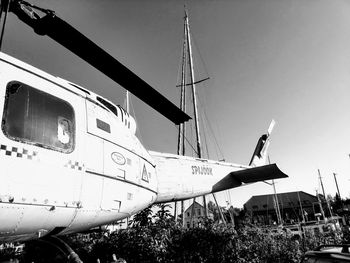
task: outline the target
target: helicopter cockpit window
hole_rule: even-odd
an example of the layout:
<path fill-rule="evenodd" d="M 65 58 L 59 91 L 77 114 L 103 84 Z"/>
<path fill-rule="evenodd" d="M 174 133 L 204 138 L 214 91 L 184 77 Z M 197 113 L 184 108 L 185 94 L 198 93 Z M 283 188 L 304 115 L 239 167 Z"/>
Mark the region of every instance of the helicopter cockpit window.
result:
<path fill-rule="evenodd" d="M 5 105 L 2 123 L 2 129 L 5 135 L 11 139 L 30 144 L 34 144 L 43 147 L 66 153 L 72 152 L 74 148 L 75 126 L 74 111 L 70 104 L 54 96 L 24 84 L 16 81 L 12 81 L 7 85 Z"/>

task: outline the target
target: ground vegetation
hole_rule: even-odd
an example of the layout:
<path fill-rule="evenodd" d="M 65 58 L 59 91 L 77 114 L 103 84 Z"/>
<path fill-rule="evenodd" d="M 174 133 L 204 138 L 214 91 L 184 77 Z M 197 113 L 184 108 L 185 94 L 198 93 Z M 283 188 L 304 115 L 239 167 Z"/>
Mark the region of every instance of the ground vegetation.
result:
<path fill-rule="evenodd" d="M 84 263 L 125 262 L 129 263 L 138 262 L 195 262 L 236 262 L 240 263 L 249 262 L 257 263 L 264 262 L 300 262 L 302 256 L 306 251 L 311 250 L 322 244 L 340 244 L 347 241 L 348 237 L 344 236 L 344 232 L 334 231 L 323 233 L 306 232 L 301 236 L 297 236 L 283 228 L 269 228 L 252 225 L 249 219 L 249 215 L 245 215 L 236 211 L 235 215 L 241 214 L 242 217 L 239 224 L 233 224 L 228 220 L 226 225 L 217 220 L 203 219 L 202 224 L 194 228 L 184 228 L 180 221 L 176 221 L 172 215 L 169 204 L 162 204 L 152 208 L 148 208 L 137 214 L 125 229 L 119 229 L 113 232 L 103 228 L 93 232 L 81 233 L 63 237 L 66 242 L 76 251 Z M 42 258 L 48 251 L 39 251 L 34 242 L 25 244 L 24 255 L 18 257 L 20 262 L 26 262 L 26 255 L 38 255 L 38 259 L 31 258 L 32 262 L 49 262 Z M 0 256 L 8 258 L 14 257 L 14 247 L 8 247 L 0 252 Z M 56 261 L 50 259 L 50 263 Z"/>
<path fill-rule="evenodd" d="M 103 231 L 92 238 L 82 238 L 81 234 L 72 235 L 66 240 L 73 246 L 80 250 L 80 255 L 85 255 L 84 262 L 96 262 L 98 258 L 101 262 L 113 262 L 111 257 L 122 259 L 129 263 L 136 262 L 211 262 L 236 262 L 240 263 L 249 262 L 259 263 L 264 262 L 300 262 L 302 256 L 306 251 L 311 250 L 322 244 L 342 244 L 342 232 L 336 231 L 325 233 L 306 232 L 304 236 L 297 236 L 283 228 L 276 228 L 272 229 L 255 226 L 247 222 L 234 226 L 230 223 L 225 225 L 211 220 L 204 220 L 201 226 L 193 228 L 184 228 L 180 222 L 176 222 L 170 212 L 169 205 L 158 205 L 158 211 L 154 213 L 154 209 L 150 209 L 140 212 L 131 222 L 128 228 L 118 230 L 113 232 Z"/>

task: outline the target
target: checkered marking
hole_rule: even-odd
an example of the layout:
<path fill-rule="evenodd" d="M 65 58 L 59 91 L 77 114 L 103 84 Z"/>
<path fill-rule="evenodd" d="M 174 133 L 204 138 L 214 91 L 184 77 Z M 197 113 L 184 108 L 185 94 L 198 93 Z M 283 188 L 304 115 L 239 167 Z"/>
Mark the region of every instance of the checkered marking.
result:
<path fill-rule="evenodd" d="M 2 145 L 1 143 L 0 148 L 0 152 L 6 153 L 4 154 L 7 156 L 16 157 L 20 158 L 24 158 L 30 160 L 38 160 L 38 152 L 34 151 L 32 151 L 22 148 L 14 147 L 10 147 L 6 145 Z"/>
<path fill-rule="evenodd" d="M 72 169 L 76 169 L 80 171 L 83 170 L 84 166 L 84 164 L 82 164 L 76 161 L 75 162 L 71 160 L 69 160 L 67 164 L 64 165 L 64 167 Z"/>

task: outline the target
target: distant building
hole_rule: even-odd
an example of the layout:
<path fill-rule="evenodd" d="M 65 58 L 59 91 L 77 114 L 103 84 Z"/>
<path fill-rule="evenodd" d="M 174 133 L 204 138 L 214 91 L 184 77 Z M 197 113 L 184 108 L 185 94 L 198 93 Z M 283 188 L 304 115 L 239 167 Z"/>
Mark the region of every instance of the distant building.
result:
<path fill-rule="evenodd" d="M 111 232 L 113 232 L 120 229 L 124 229 L 128 228 L 128 226 L 130 218 L 125 218 L 125 219 L 114 222 L 107 225 L 106 224 L 106 229 L 110 231 Z"/>
<path fill-rule="evenodd" d="M 304 221 L 317 220 L 316 216 L 320 214 L 321 210 L 317 197 L 302 191 L 295 192 L 290 192 L 277 194 L 278 203 L 281 216 L 283 223 L 296 223 Z M 244 208 L 249 215 L 250 213 L 253 223 L 264 225 L 270 225 L 278 223 L 277 218 L 275 199 L 275 195 L 273 194 L 267 195 L 253 196 L 244 204 Z M 327 205 L 323 204 L 323 209 L 325 209 Z"/>
<path fill-rule="evenodd" d="M 197 227 L 202 225 L 204 221 L 205 215 L 204 208 L 205 207 L 200 204 L 196 202 L 194 202 L 185 210 L 184 215 L 185 226 L 188 228 L 192 227 Z M 212 219 L 214 218 L 213 214 L 208 212 L 208 218 Z M 192 221 L 192 225 L 191 222 L 191 216 L 193 212 Z"/>

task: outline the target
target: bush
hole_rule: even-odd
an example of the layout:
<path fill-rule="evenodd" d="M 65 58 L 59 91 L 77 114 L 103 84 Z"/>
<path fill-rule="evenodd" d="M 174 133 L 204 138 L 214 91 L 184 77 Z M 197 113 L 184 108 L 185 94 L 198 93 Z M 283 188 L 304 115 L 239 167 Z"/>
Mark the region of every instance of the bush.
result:
<path fill-rule="evenodd" d="M 307 250 L 311 250 L 322 244 L 340 244 L 342 240 L 339 232 L 322 233 L 312 234 L 307 232 L 303 238 L 296 238 L 289 232 L 279 229 L 271 230 L 249 225 L 244 226 L 236 230 L 230 225 L 226 226 L 215 224 L 209 220 L 205 221 L 202 227 L 188 229 L 175 222 L 168 211 L 168 207 L 163 205 L 153 217 L 152 210 L 148 209 L 136 216 L 129 228 L 116 231 L 112 233 L 104 233 L 89 239 L 85 235 L 83 241 L 79 235 L 70 236 L 70 244 L 80 249 L 79 253 L 87 256 L 81 257 L 84 262 L 96 262 L 97 258 L 102 262 L 111 262 L 113 253 L 118 258 L 124 258 L 128 263 L 137 262 L 195 262 L 236 262 L 240 263 L 249 262 L 255 263 L 266 262 L 278 262 L 285 263 L 300 262 L 302 254 Z"/>
<path fill-rule="evenodd" d="M 235 252 L 237 255 L 237 262 L 300 262 L 301 253 L 298 241 L 292 238 L 292 236 L 286 232 L 282 230 L 273 233 L 271 230 L 262 229 L 257 227 L 245 227 L 238 231 L 235 244 Z"/>
<path fill-rule="evenodd" d="M 204 228 L 194 228 L 190 229 L 178 228 L 174 231 L 172 231 L 171 236 L 167 245 L 167 249 L 164 262 L 230 262 L 234 257 L 233 252 L 233 238 L 235 232 L 232 227 L 224 227 L 211 225 Z"/>
<path fill-rule="evenodd" d="M 0 244 L 0 262 L 2 262 L 4 260 L 10 260 L 10 259 L 15 257 L 15 246 L 12 244 Z"/>
<path fill-rule="evenodd" d="M 341 232 L 317 233 L 306 232 L 303 238 L 294 238 L 290 232 L 279 229 L 272 230 L 249 225 L 243 226 L 236 230 L 230 225 L 215 224 L 210 220 L 205 220 L 202 227 L 187 229 L 178 224 L 170 214 L 167 205 L 159 206 L 160 210 L 153 216 L 150 208 L 135 216 L 129 228 L 120 230 L 110 233 L 106 231 L 100 231 L 87 234 L 76 234 L 65 237 L 65 241 L 76 251 L 85 263 L 96 263 L 98 258 L 101 263 L 112 262 L 112 255 L 125 259 L 127 263 L 140 262 L 169 262 L 173 263 L 184 262 L 198 263 L 213 262 L 263 263 L 271 262 L 290 263 L 299 262 L 303 253 L 308 250 L 312 250 L 322 244 L 338 244 L 342 242 Z M 39 255 L 35 262 L 47 262 L 41 256 L 46 253 L 53 254 L 50 250 L 45 248 L 39 252 L 35 242 L 25 244 L 27 259 Z M 14 246 L 6 246 L 0 252 L 0 257 L 10 258 L 14 256 Z"/>
<path fill-rule="evenodd" d="M 236 232 L 232 226 L 227 226 L 210 224 L 205 227 L 199 228 L 185 229 L 178 225 L 172 224 L 166 228 L 160 228 L 155 224 L 145 227 L 132 227 L 114 232 L 94 241 L 93 244 L 84 246 L 92 248 L 84 250 L 89 252 L 89 259 L 83 262 L 96 262 L 97 257 L 102 262 L 110 262 L 113 253 L 119 258 L 125 259 L 128 263 L 137 262 L 235 262 L 241 263 L 246 262 L 299 262 L 302 254 L 302 250 L 299 241 L 292 238 L 292 236 L 283 231 L 275 232 L 268 231 L 257 227 L 245 227 Z M 75 237 L 76 240 L 80 239 Z"/>

